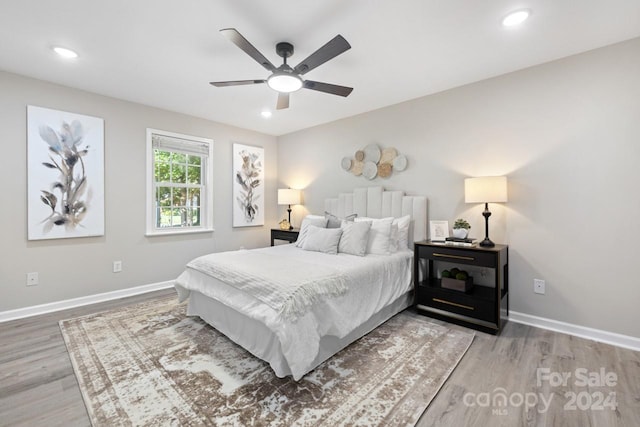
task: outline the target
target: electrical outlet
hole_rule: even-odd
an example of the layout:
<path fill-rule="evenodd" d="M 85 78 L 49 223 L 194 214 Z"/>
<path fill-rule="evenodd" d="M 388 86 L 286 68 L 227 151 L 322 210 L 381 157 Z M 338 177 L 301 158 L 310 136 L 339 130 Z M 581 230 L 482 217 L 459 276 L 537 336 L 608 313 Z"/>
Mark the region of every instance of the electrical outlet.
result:
<path fill-rule="evenodd" d="M 534 293 L 541 294 L 545 294 L 545 280 L 539 279 L 534 279 Z"/>
<path fill-rule="evenodd" d="M 113 272 L 116 273 L 121 272 L 122 270 L 122 261 L 114 261 L 113 264 Z"/>
<path fill-rule="evenodd" d="M 26 282 L 26 286 L 33 286 L 38 285 L 39 281 L 39 276 L 38 272 L 30 272 L 32 273 L 27 273 Z"/>

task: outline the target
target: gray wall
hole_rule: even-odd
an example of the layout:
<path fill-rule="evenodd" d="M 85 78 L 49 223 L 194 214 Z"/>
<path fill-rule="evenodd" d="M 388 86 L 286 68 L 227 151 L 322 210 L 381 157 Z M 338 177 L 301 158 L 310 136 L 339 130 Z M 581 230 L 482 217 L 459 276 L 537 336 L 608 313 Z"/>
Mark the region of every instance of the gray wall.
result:
<path fill-rule="evenodd" d="M 379 185 L 429 197 L 429 218 L 452 221 L 462 216 L 471 222 L 474 237 L 484 237 L 482 206 L 464 204 L 464 177 L 507 174 L 509 181 L 509 202 L 491 205 L 490 233 L 493 240 L 510 244 L 511 308 L 515 311 L 632 336 L 640 337 L 640 291 L 637 262 L 640 225 L 640 166 L 640 38 L 618 44 L 303 131 L 278 138 L 279 184 L 304 189 L 305 207 L 297 207 L 293 215 L 299 220 L 306 211 L 322 212 L 324 199 L 358 186 Z M 373 142 L 383 147 L 395 147 L 409 158 L 408 170 L 371 182 L 340 170 L 340 159 Z M 533 294 L 533 278 L 546 279 L 546 295 Z"/>
<path fill-rule="evenodd" d="M 47 83 L 11 74 L 0 72 L 0 130 L 2 199 L 0 213 L 1 234 L 0 277 L 0 311 L 25 307 L 174 279 L 182 270 L 186 262 L 196 256 L 214 251 L 265 246 L 269 244 L 269 228 L 278 221 L 276 198 L 277 155 L 276 138 L 246 130 Z M 26 105 L 34 105 L 100 117 L 105 120 L 105 235 L 101 237 L 35 241 L 27 241 L 26 162 Z M 145 148 L 147 127 L 214 139 L 214 233 L 177 236 L 145 237 L 145 177 L 146 171 Z M 265 147 L 266 160 L 265 227 L 231 228 L 232 142 L 238 142 Z M 26 272 L 39 272 L 40 286 L 25 287 Z M 123 272 L 115 274 L 111 272 L 113 260 L 123 260 Z"/>

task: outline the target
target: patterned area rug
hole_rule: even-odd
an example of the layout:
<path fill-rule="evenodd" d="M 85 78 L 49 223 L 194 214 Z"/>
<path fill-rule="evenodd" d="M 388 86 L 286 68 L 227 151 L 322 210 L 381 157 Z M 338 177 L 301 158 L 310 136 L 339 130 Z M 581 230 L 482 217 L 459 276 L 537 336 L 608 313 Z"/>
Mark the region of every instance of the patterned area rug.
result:
<path fill-rule="evenodd" d="M 399 314 L 331 358 L 297 382 L 289 378 L 277 378 L 270 367 L 197 318 L 185 317 L 185 305 L 178 305 L 175 297 L 167 297 L 115 310 L 63 321 L 60 325 L 92 424 L 96 426 L 114 425 L 155 426 L 167 425 L 263 426 L 414 425 L 418 419 L 463 356 L 473 340 L 473 335 L 434 324 L 414 315 Z"/>

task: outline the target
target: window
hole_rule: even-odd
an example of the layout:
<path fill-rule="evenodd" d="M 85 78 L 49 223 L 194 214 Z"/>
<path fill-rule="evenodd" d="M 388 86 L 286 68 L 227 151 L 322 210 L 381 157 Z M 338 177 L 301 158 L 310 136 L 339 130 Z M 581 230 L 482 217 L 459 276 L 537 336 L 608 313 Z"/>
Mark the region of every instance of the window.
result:
<path fill-rule="evenodd" d="M 212 162 L 213 140 L 185 135 L 151 129 L 147 129 L 147 235 L 151 235 L 213 231 L 212 210 Z"/>

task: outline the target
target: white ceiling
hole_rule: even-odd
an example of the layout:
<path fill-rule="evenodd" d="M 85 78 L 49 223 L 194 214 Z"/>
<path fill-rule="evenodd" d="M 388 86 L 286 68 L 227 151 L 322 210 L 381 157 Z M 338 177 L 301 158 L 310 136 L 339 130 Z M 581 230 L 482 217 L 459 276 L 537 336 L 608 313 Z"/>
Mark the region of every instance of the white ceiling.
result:
<path fill-rule="evenodd" d="M 0 69 L 85 90 L 271 134 L 280 135 L 343 118 L 606 45 L 640 36 L 640 0 L 322 0 L 100 0 L 0 0 Z M 218 29 L 235 27 L 276 66 L 282 62 L 275 52 L 275 43 L 286 40 L 295 46 L 295 54 L 289 61 L 293 66 L 339 33 L 353 46 L 350 50 L 305 75 L 308 79 L 355 87 L 351 96 L 344 98 L 304 89 L 291 95 L 291 108 L 275 112 L 277 94 L 264 85 L 215 88 L 208 81 L 263 79 L 270 73 L 220 34 Z M 533 16 L 519 29 L 505 29 L 499 20 L 510 11 L 530 7 Z M 76 50 L 81 56 L 74 60 L 62 60 L 49 49 L 56 44 Z M 274 110 L 272 118 L 264 119 L 259 113 L 265 109 Z"/>

